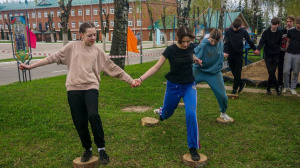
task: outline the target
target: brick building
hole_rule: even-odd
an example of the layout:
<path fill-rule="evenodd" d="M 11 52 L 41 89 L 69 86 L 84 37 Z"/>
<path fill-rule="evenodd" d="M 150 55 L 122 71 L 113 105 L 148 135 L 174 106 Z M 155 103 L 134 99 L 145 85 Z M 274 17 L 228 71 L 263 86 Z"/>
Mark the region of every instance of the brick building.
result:
<path fill-rule="evenodd" d="M 5 39 L 9 31 L 8 27 L 5 23 L 5 20 L 13 16 L 27 15 L 28 19 L 28 24 L 31 30 L 33 30 L 37 36 L 39 41 L 44 41 L 46 32 L 48 31 L 48 13 L 52 14 L 53 18 L 53 27 L 56 31 L 55 35 L 59 40 L 60 24 L 60 20 L 59 16 L 61 12 L 57 0 L 41 0 L 37 2 L 25 0 L 25 2 L 4 3 L 0 4 L 0 30 L 2 26 L 5 33 Z M 72 7 L 70 12 L 68 25 L 71 32 L 71 40 L 79 40 L 79 25 L 87 21 L 92 21 L 97 26 L 97 30 L 101 31 L 99 11 L 99 0 L 72 0 Z M 140 33 L 142 22 L 142 33 L 143 41 L 148 41 L 150 33 L 150 17 L 149 17 L 145 0 L 141 0 L 142 4 L 142 9 L 139 2 L 129 0 L 129 4 L 128 25 L 133 32 L 138 36 Z M 109 35 L 107 40 L 111 41 L 113 36 L 114 16 L 115 10 L 113 0 L 102 0 L 102 7 L 105 12 L 109 14 Z M 153 10 L 153 21 L 160 19 L 162 11 L 163 5 L 160 1 L 159 3 L 151 3 L 150 6 Z M 168 15 L 176 13 L 176 0 L 165 0 L 165 4 L 167 5 Z M 167 29 L 167 38 L 170 40 L 172 29 Z M 104 14 L 102 19 L 105 19 Z M 140 18 L 142 13 L 142 19 Z M 108 24 L 104 22 L 103 24 Z"/>

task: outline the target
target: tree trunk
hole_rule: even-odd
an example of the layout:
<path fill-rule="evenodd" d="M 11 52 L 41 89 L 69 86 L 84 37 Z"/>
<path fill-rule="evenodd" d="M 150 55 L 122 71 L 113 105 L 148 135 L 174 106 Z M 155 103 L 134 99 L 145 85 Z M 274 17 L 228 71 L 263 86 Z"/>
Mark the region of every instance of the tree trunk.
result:
<path fill-rule="evenodd" d="M 178 18 L 179 26 L 189 26 L 189 20 L 185 19 L 188 18 L 189 18 L 189 14 L 190 8 L 191 0 L 181 0 L 180 9 L 180 18 Z"/>
<path fill-rule="evenodd" d="M 65 8 L 64 0 L 60 0 L 58 1 L 59 7 L 61 10 L 61 15 L 59 16 L 61 20 L 61 24 L 63 36 L 63 46 L 65 46 L 68 42 L 68 25 L 69 15 L 72 5 L 71 6 L 72 0 L 68 0 L 67 6 Z"/>
<path fill-rule="evenodd" d="M 253 33 L 257 32 L 255 31 L 257 26 L 256 23 L 257 25 L 257 13 L 258 9 L 257 11 L 258 7 L 258 1 L 256 0 L 252 0 L 252 12 L 253 10 L 252 17 L 252 21 L 251 28 Z"/>
<path fill-rule="evenodd" d="M 102 0 L 99 0 L 99 9 L 100 21 L 102 38 L 103 50 L 106 51 L 106 40 L 105 29 L 103 25 L 103 19 L 102 12 L 104 12 L 102 8 Z"/>
<path fill-rule="evenodd" d="M 117 0 L 119 1 L 114 1 L 115 10 L 114 25 L 114 33 L 112 41 L 111 52 L 110 50 L 110 55 L 126 55 L 127 34 L 128 24 L 128 17 L 129 5 L 128 0 Z M 125 65 L 125 58 L 114 58 L 110 60 L 114 61 L 113 62 L 123 69 L 124 69 Z"/>
<path fill-rule="evenodd" d="M 224 14 L 226 11 L 225 12 L 226 8 L 227 0 L 222 0 L 221 3 L 221 8 L 219 20 L 218 29 L 220 29 L 223 33 L 223 26 L 224 18 Z"/>
<path fill-rule="evenodd" d="M 161 14 L 162 24 L 163 22 L 164 34 L 164 38 L 165 46 L 168 46 L 167 34 L 166 29 L 166 7 L 164 4 L 163 9 L 163 14 Z M 165 3 L 165 0 L 164 1 Z"/>
<path fill-rule="evenodd" d="M 153 18 L 152 9 L 150 9 L 149 0 L 147 0 L 146 3 L 147 8 L 149 16 L 150 22 L 152 33 L 153 47 L 156 47 L 156 41 L 155 43 L 156 40 L 154 27 L 154 23 Z"/>

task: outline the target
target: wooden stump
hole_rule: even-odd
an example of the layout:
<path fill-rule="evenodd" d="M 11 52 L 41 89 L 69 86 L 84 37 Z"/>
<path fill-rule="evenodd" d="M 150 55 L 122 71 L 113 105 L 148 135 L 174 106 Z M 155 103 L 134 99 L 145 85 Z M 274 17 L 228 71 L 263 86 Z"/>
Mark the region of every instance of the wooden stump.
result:
<path fill-rule="evenodd" d="M 178 103 L 179 108 L 180 107 L 184 107 L 185 106 L 184 102 L 179 102 L 181 103 Z"/>
<path fill-rule="evenodd" d="M 200 160 L 198 161 L 194 161 L 191 159 L 191 155 L 188 153 L 182 156 L 182 160 L 183 164 L 187 165 L 188 166 L 197 168 L 202 166 L 206 165 L 208 161 L 207 157 L 203 154 L 199 153 L 200 157 Z"/>
<path fill-rule="evenodd" d="M 239 98 L 238 97 L 238 95 L 236 94 L 227 94 L 228 98 L 235 99 Z"/>
<path fill-rule="evenodd" d="M 223 118 L 219 117 L 218 116 L 217 121 L 218 123 L 223 124 L 227 124 L 235 122 L 234 121 L 233 117 L 232 120 L 233 121 L 225 121 Z"/>
<path fill-rule="evenodd" d="M 83 162 L 79 161 L 81 160 L 81 157 L 79 157 L 73 160 L 73 168 L 94 168 L 98 166 L 99 165 L 99 161 L 98 157 L 94 156 L 92 156 L 92 158 L 87 162 Z"/>
<path fill-rule="evenodd" d="M 154 126 L 158 125 L 159 121 L 160 120 L 153 118 L 149 117 L 145 117 L 141 119 L 141 124 L 144 126 Z"/>

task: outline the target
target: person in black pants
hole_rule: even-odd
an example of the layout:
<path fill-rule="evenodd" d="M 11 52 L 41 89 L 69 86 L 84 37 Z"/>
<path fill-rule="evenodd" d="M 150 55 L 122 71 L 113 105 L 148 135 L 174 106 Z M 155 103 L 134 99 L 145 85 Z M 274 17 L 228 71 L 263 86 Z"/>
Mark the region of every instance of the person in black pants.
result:
<path fill-rule="evenodd" d="M 233 88 L 231 94 L 236 94 L 238 89 L 238 93 L 242 92 L 243 88 L 245 87 L 245 83 L 241 80 L 241 75 L 243 63 L 243 41 L 244 37 L 245 39 L 250 46 L 251 49 L 256 50 L 256 48 L 248 33 L 245 29 L 241 28 L 242 22 L 240 19 L 235 19 L 231 26 L 225 33 L 224 55 L 224 57 L 227 57 L 228 63 L 234 77 L 234 81 Z"/>
<path fill-rule="evenodd" d="M 267 89 L 267 95 L 271 95 L 270 88 L 271 90 L 272 85 L 274 85 L 278 95 L 282 94 L 279 88 L 278 82 L 275 75 L 276 69 L 278 65 L 279 62 L 280 48 L 281 43 L 282 39 L 282 33 L 278 28 L 278 27 L 280 23 L 281 22 L 279 18 L 273 18 L 271 21 L 271 27 L 264 31 L 263 34 L 256 51 L 254 51 L 255 54 L 259 54 L 259 49 L 260 51 L 264 45 L 265 59 L 264 57 L 269 76 L 268 80 Z"/>
<path fill-rule="evenodd" d="M 283 82 L 283 73 L 284 57 L 286 52 L 287 36 L 288 30 L 289 30 L 294 27 L 293 26 L 295 21 L 295 19 L 294 15 L 291 15 L 287 17 L 286 26 L 287 27 L 283 29 L 280 31 L 284 34 L 282 36 L 281 49 L 279 58 L 278 73 L 278 82 L 280 90 L 282 90 Z M 291 75 L 289 77 L 289 83 L 291 83 Z M 292 70 L 291 68 L 290 73 L 291 74 Z"/>

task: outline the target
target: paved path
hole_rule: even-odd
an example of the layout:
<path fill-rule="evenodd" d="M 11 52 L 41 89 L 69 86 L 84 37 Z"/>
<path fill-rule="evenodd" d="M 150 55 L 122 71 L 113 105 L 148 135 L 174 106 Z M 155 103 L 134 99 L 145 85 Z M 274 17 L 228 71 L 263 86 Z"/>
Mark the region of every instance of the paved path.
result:
<path fill-rule="evenodd" d="M 242 92 L 260 93 L 266 94 L 266 90 L 264 89 L 247 88 L 246 88 L 244 88 Z M 300 97 L 300 96 L 299 92 L 297 95 L 293 95 L 289 92 L 285 94 L 280 94 L 283 96 L 291 96 Z M 198 84 L 197 87 L 202 88 L 210 88 L 208 84 Z M 232 86 L 225 86 L 226 91 L 227 90 L 231 90 L 230 91 L 232 90 Z M 272 94 L 273 95 L 277 95 L 275 91 L 273 90 L 271 90 Z"/>

